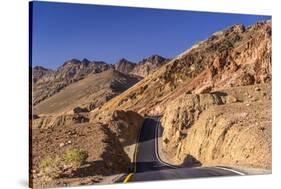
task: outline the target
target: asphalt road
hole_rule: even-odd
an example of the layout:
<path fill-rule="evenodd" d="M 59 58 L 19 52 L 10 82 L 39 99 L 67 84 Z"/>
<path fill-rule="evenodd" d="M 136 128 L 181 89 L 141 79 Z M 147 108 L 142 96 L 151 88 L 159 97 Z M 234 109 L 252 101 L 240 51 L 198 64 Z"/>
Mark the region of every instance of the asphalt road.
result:
<path fill-rule="evenodd" d="M 230 168 L 222 167 L 178 167 L 174 166 L 162 161 L 159 157 L 158 152 L 158 148 L 157 139 L 158 135 L 157 130 L 160 123 L 159 118 L 155 117 L 147 117 L 145 120 L 140 132 L 139 137 L 138 143 L 136 146 L 134 160 L 134 167 L 132 173 L 127 175 L 123 178 L 123 182 L 140 181 L 163 180 L 204 177 L 221 176 L 225 176 L 244 175 L 244 173 L 234 170 Z"/>

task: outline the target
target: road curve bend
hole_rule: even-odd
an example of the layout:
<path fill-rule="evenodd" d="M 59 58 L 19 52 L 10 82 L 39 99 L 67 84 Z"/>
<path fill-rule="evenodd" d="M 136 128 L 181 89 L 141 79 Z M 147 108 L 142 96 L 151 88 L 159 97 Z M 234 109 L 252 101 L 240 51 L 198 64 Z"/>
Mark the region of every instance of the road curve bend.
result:
<path fill-rule="evenodd" d="M 161 160 L 158 153 L 158 127 L 160 127 L 160 117 L 146 117 L 143 124 L 142 128 L 140 130 L 138 142 L 136 145 L 134 156 L 133 169 L 131 173 L 122 178 L 124 183 L 135 181 L 141 181 L 164 180 L 176 179 L 191 178 L 208 177 L 219 176 L 223 176 L 246 175 L 239 171 L 235 170 L 231 168 L 221 167 L 181 167 L 175 166 Z"/>

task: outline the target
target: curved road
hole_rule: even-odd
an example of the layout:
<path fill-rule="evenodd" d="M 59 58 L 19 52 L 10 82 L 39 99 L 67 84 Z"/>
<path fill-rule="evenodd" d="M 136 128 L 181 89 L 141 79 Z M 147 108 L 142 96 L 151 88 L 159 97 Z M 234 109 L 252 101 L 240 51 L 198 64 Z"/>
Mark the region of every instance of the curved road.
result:
<path fill-rule="evenodd" d="M 245 174 L 225 167 L 203 167 L 183 168 L 171 165 L 162 161 L 159 157 L 158 152 L 158 139 L 157 141 L 158 133 L 158 127 L 160 124 L 159 117 L 147 117 L 140 131 L 138 142 L 135 149 L 133 169 L 131 173 L 127 175 L 123 178 L 123 182 L 140 181 L 163 180 L 173 179 L 190 178 L 204 177 L 221 176 L 244 175 Z"/>

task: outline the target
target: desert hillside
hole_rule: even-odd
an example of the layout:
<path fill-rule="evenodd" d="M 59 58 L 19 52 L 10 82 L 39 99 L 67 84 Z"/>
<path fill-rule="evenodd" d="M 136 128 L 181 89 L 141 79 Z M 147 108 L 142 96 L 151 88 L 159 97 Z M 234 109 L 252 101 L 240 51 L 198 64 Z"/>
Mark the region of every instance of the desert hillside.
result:
<path fill-rule="evenodd" d="M 222 31 L 214 33 L 210 38 L 198 43 L 158 69 L 158 70 L 149 75 L 135 85 L 116 97 L 112 99 L 99 109 L 92 110 L 92 120 L 104 118 L 111 114 L 116 109 L 132 110 L 143 114 L 158 115 L 162 115 L 169 102 L 184 93 L 205 93 L 220 89 L 241 86 L 252 85 L 262 83 L 271 83 L 271 21 L 264 22 L 260 22 L 248 27 L 241 25 L 234 25 Z"/>
<path fill-rule="evenodd" d="M 121 93 L 136 83 L 141 79 L 130 75 L 126 75 L 112 69 L 110 69 L 103 72 L 95 74 L 92 74 L 85 78 L 71 84 L 64 88 L 64 89 L 38 104 L 34 108 L 34 114 L 40 115 L 41 114 L 58 114 L 76 112 L 88 112 L 100 106 L 107 101 L 113 97 Z"/>

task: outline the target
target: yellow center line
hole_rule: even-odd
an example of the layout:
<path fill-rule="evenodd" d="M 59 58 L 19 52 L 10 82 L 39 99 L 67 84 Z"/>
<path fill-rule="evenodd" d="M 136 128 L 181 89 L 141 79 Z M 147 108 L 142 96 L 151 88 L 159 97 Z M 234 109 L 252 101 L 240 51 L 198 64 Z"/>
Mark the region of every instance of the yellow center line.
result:
<path fill-rule="evenodd" d="M 137 143 L 135 148 L 134 161 L 133 160 L 134 164 L 134 172 L 136 172 L 136 165 L 137 159 L 138 147 L 138 143 Z"/>
<path fill-rule="evenodd" d="M 131 177 L 132 177 L 133 173 L 129 173 L 125 179 L 124 179 L 123 183 L 127 183 Z"/>
<path fill-rule="evenodd" d="M 123 183 L 127 183 L 136 171 L 136 165 L 137 159 L 138 147 L 138 143 L 137 141 L 135 148 L 134 157 L 133 158 L 134 168 L 133 172 L 134 171 L 133 173 L 129 173 L 124 180 Z"/>

